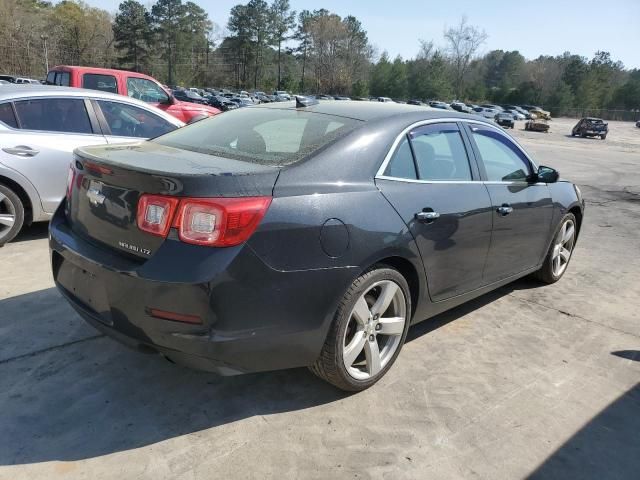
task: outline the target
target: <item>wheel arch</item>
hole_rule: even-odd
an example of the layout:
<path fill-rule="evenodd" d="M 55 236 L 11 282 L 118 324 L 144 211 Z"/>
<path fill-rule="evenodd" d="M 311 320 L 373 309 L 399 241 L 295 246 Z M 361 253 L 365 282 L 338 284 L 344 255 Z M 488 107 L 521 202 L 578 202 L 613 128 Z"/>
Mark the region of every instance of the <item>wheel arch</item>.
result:
<path fill-rule="evenodd" d="M 581 208 L 577 204 L 569 209 L 569 213 L 571 213 L 575 216 L 577 223 L 577 233 L 576 238 L 578 237 L 577 236 L 580 232 L 583 219 L 583 213 Z"/>
<path fill-rule="evenodd" d="M 378 265 L 388 266 L 398 271 L 406 280 L 410 290 L 411 300 L 411 318 L 417 309 L 417 308 L 420 297 L 421 287 L 419 274 L 417 269 L 413 263 L 402 256 L 394 255 L 380 259 L 366 269 L 365 271 Z"/>

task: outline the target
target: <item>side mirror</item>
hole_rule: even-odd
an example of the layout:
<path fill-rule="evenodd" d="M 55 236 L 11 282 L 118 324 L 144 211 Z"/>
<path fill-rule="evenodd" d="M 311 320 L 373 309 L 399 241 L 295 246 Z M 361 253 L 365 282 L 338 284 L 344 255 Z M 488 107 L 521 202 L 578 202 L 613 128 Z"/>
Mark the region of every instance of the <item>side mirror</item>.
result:
<path fill-rule="evenodd" d="M 551 167 L 543 166 L 539 166 L 537 174 L 537 180 L 541 182 L 548 183 L 554 183 L 558 181 L 559 177 L 559 172 Z"/>

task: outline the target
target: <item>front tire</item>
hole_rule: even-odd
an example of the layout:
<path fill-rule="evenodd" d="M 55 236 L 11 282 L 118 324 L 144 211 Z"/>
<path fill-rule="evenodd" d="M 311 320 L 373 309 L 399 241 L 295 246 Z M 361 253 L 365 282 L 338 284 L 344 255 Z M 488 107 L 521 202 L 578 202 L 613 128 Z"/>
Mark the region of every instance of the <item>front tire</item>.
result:
<path fill-rule="evenodd" d="M 22 227 L 24 222 L 24 207 L 18 195 L 12 190 L 4 185 L 0 184 L 0 247 L 14 238 L 18 234 Z"/>
<path fill-rule="evenodd" d="M 394 363 L 404 343 L 411 318 L 411 303 L 409 287 L 404 277 L 396 270 L 383 265 L 378 265 L 364 273 L 355 280 L 342 298 L 319 357 L 310 369 L 315 375 L 345 391 L 361 391 L 373 385 L 384 376 Z"/>
<path fill-rule="evenodd" d="M 575 216 L 569 212 L 563 218 L 553 240 L 543 264 L 541 268 L 533 274 L 539 280 L 545 283 L 550 284 L 557 282 L 565 273 L 572 255 L 576 243 L 578 228 Z"/>

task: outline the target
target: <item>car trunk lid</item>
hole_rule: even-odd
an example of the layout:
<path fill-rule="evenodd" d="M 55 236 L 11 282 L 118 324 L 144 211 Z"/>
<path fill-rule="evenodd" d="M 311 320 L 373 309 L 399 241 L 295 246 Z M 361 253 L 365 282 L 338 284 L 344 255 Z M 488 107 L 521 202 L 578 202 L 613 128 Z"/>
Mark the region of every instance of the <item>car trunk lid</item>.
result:
<path fill-rule="evenodd" d="M 132 144 L 112 145 L 77 149 L 74 157 L 74 172 L 73 183 L 67 198 L 67 219 L 75 233 L 90 241 L 144 260 L 154 254 L 164 241 L 164 237 L 141 231 L 137 224 L 137 211 L 139 200 L 144 193 L 180 197 L 236 197 L 271 196 L 279 172 L 277 168 L 177 149 L 151 142 Z"/>

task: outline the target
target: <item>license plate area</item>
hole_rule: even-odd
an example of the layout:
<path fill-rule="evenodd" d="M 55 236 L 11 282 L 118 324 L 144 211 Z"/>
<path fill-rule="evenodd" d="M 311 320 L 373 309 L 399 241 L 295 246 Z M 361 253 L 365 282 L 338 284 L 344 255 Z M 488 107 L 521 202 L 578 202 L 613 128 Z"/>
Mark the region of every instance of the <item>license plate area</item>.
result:
<path fill-rule="evenodd" d="M 57 281 L 73 298 L 80 306 L 98 320 L 108 325 L 112 325 L 112 322 L 105 288 L 101 279 L 89 271 L 75 265 L 68 261 L 63 261 L 61 264 L 57 273 Z"/>

